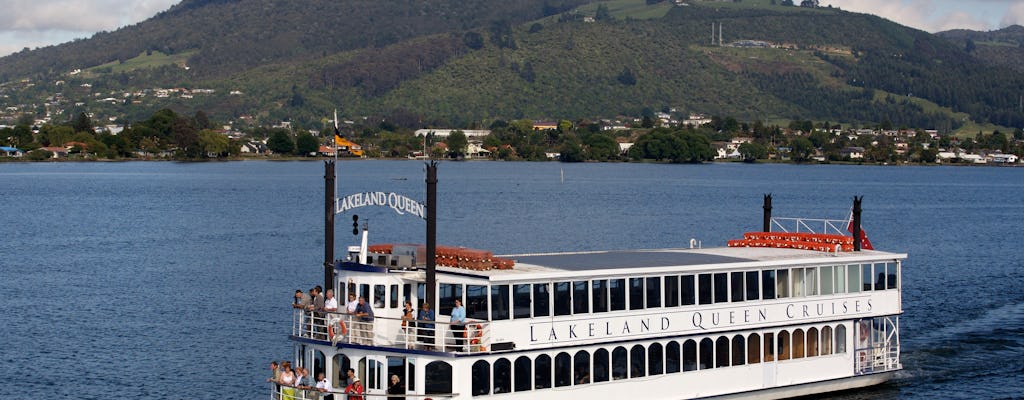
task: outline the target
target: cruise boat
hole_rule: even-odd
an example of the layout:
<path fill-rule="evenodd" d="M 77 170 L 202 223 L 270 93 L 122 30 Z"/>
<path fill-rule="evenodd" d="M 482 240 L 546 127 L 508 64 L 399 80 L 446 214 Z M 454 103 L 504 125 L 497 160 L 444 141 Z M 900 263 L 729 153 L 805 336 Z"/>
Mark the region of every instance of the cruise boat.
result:
<path fill-rule="evenodd" d="M 334 288 L 339 298 L 362 297 L 374 310 L 372 322 L 346 313 L 343 300 L 338 313 L 296 310 L 291 333 L 295 364 L 326 374 L 337 399 L 342 397 L 350 367 L 364 385 L 366 398 L 396 397 L 414 399 L 508 399 L 625 398 L 639 394 L 648 399 L 753 399 L 786 398 L 883 384 L 900 370 L 899 316 L 902 312 L 900 268 L 906 254 L 871 249 L 860 227 L 860 198 L 855 198 L 851 220 L 814 220 L 771 217 L 771 196 L 765 196 L 763 231 L 747 233 L 723 247 L 704 247 L 693 239 L 683 248 L 520 254 L 496 257 L 482 250 L 436 247 L 428 245 L 368 245 L 368 232 L 363 228 L 361 245 L 350 247 L 343 259 L 326 263 L 325 286 Z M 402 319 L 405 301 L 420 309 L 425 302 L 433 303 L 436 317 L 430 321 Z M 450 321 L 456 299 L 463 304 L 467 321 L 461 325 Z M 307 398 L 312 392 L 293 391 L 288 397 Z"/>

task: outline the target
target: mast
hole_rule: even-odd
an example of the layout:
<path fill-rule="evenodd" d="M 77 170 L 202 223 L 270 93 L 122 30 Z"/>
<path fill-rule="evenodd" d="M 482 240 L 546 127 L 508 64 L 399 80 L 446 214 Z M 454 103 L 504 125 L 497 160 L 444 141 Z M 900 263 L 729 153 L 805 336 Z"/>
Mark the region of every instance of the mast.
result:
<path fill-rule="evenodd" d="M 861 204 L 863 196 L 858 197 L 854 195 L 852 217 L 852 230 L 854 251 L 861 251 L 862 246 L 861 231 Z"/>
<path fill-rule="evenodd" d="M 437 176 L 437 162 L 432 160 L 426 164 L 427 205 L 426 238 L 426 300 L 430 305 L 436 309 L 436 228 L 437 202 L 436 196 Z"/>
<path fill-rule="evenodd" d="M 325 225 L 324 272 L 324 286 L 325 290 L 332 290 L 334 279 L 334 245 L 335 189 L 336 185 L 335 168 L 335 162 L 328 159 L 325 163 Z"/>

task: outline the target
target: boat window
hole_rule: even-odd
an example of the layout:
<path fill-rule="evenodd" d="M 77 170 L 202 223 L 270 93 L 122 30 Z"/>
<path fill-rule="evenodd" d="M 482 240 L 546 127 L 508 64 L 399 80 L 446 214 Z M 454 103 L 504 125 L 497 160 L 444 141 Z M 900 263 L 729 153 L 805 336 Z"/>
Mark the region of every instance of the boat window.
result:
<path fill-rule="evenodd" d="M 714 303 L 729 302 L 728 293 L 729 289 L 728 280 L 728 273 L 714 273 Z"/>
<path fill-rule="evenodd" d="M 716 341 L 715 348 L 716 357 L 715 364 L 715 368 L 728 367 L 730 364 L 730 341 L 728 337 L 724 336 L 719 336 Z"/>
<path fill-rule="evenodd" d="M 399 294 L 399 285 L 395 284 L 396 285 L 390 285 L 390 289 L 389 306 L 390 308 L 394 309 L 398 308 Z"/>
<path fill-rule="evenodd" d="M 681 369 L 680 346 L 678 342 L 674 341 L 671 341 L 665 345 L 665 351 L 666 373 L 678 373 Z"/>
<path fill-rule="evenodd" d="M 573 314 L 582 314 L 589 313 L 589 281 L 575 281 L 573 284 L 573 293 L 572 297 L 573 301 Z"/>
<path fill-rule="evenodd" d="M 897 277 L 898 273 L 897 268 L 897 264 L 894 262 L 890 262 L 885 264 L 887 273 L 887 289 L 897 289 Z"/>
<path fill-rule="evenodd" d="M 664 277 L 664 284 L 665 288 L 664 293 L 664 307 L 677 307 L 679 304 L 680 293 L 679 292 L 679 276 L 673 275 Z"/>
<path fill-rule="evenodd" d="M 712 339 L 708 338 L 705 338 L 700 341 L 699 352 L 699 367 L 701 370 L 714 368 L 713 360 L 714 352 L 714 344 Z"/>
<path fill-rule="evenodd" d="M 611 306 L 610 310 L 615 311 L 626 310 L 626 296 L 625 279 L 611 279 L 609 283 Z"/>
<path fill-rule="evenodd" d="M 407 392 L 415 390 L 416 386 L 416 358 L 406 359 L 406 376 L 405 383 L 407 390 Z"/>
<path fill-rule="evenodd" d="M 414 305 L 418 304 L 417 303 L 412 297 L 412 285 L 410 284 L 403 284 L 403 301 L 405 302 L 409 302 Z"/>
<path fill-rule="evenodd" d="M 326 358 L 323 352 L 315 350 L 313 354 L 313 365 L 311 375 L 316 376 L 320 373 L 326 373 Z"/>
<path fill-rule="evenodd" d="M 572 299 L 570 291 L 570 282 L 556 282 L 554 285 L 554 316 L 571 315 L 571 305 Z"/>
<path fill-rule="evenodd" d="M 606 280 L 595 280 L 592 284 L 593 312 L 604 312 L 608 311 L 608 293 L 607 295 L 608 286 Z"/>
<path fill-rule="evenodd" d="M 761 354 L 760 337 L 757 333 L 751 333 L 747 338 L 747 363 L 752 364 L 759 363 Z"/>
<path fill-rule="evenodd" d="M 759 278 L 758 280 L 759 275 L 758 271 L 748 271 L 745 278 L 746 290 L 746 300 L 750 301 L 754 300 L 758 300 L 760 298 L 759 291 L 760 287 Z"/>
<path fill-rule="evenodd" d="M 766 270 L 762 272 L 762 298 L 766 300 L 776 299 L 775 287 L 776 289 L 776 281 L 775 283 L 776 274 L 774 270 Z"/>
<path fill-rule="evenodd" d="M 646 294 L 646 308 L 653 308 L 661 306 L 661 277 L 648 277 L 646 280 L 646 286 L 645 290 Z"/>
<path fill-rule="evenodd" d="M 536 390 L 537 389 L 551 388 L 551 378 L 552 372 L 551 367 L 551 359 L 549 355 L 542 354 L 537 357 L 534 362 L 535 367 L 534 370 L 534 381 Z"/>
<path fill-rule="evenodd" d="M 374 294 L 372 304 L 375 309 L 383 309 L 386 303 L 385 301 L 386 293 L 386 285 L 374 285 Z"/>
<path fill-rule="evenodd" d="M 807 296 L 814 296 L 818 294 L 817 268 L 805 268 L 805 282 L 806 288 L 805 292 Z"/>
<path fill-rule="evenodd" d="M 697 343 L 693 340 L 686 340 L 682 346 L 683 368 L 684 371 L 692 371 L 697 369 Z"/>
<path fill-rule="evenodd" d="M 516 392 L 532 390 L 532 362 L 527 356 L 521 356 L 516 359 L 514 372 L 515 386 L 515 390 Z"/>
<path fill-rule="evenodd" d="M 793 268 L 790 272 L 791 279 L 792 279 L 790 287 L 792 291 L 791 293 L 792 297 L 801 297 L 806 295 L 805 288 L 805 282 L 804 268 Z"/>
<path fill-rule="evenodd" d="M 574 356 L 574 371 L 573 381 L 575 385 L 587 384 L 590 383 L 591 378 L 590 371 L 590 354 L 586 351 L 580 350 Z"/>
<path fill-rule="evenodd" d="M 821 355 L 828 355 L 832 354 L 832 345 L 833 343 L 832 330 L 831 326 L 824 326 L 821 330 L 821 338 L 820 342 L 821 344 Z"/>
<path fill-rule="evenodd" d="M 693 275 L 684 275 L 680 277 L 680 281 L 681 305 L 692 305 L 696 304 L 695 280 Z"/>
<path fill-rule="evenodd" d="M 509 285 L 497 285 L 495 286 L 491 286 L 491 297 L 490 301 L 491 307 L 491 320 L 505 320 L 509 319 Z"/>
<path fill-rule="evenodd" d="M 644 308 L 644 278 L 629 278 L 629 310 L 638 310 Z"/>
<path fill-rule="evenodd" d="M 593 369 L 593 382 L 604 382 L 609 380 L 609 364 L 610 362 L 608 350 L 602 348 L 595 351 L 593 357 L 594 364 Z"/>
<path fill-rule="evenodd" d="M 848 293 L 856 293 L 862 290 L 861 284 L 861 280 L 860 265 L 855 264 L 847 266 L 847 271 Z"/>
<path fill-rule="evenodd" d="M 542 283 L 540 284 L 533 284 L 533 312 L 535 317 L 546 316 L 550 315 L 550 283 Z"/>
<path fill-rule="evenodd" d="M 360 284 L 359 287 L 359 293 L 357 297 L 362 297 L 372 304 L 372 300 L 370 296 L 370 285 L 368 284 Z"/>
<path fill-rule="evenodd" d="M 841 354 L 846 352 L 846 325 L 838 325 L 835 330 L 835 354 Z"/>
<path fill-rule="evenodd" d="M 437 309 L 438 315 L 450 315 L 453 308 L 455 299 L 462 299 L 463 286 L 458 284 L 445 284 L 443 283 L 439 285 L 438 296 L 438 301 L 439 303 Z"/>
<path fill-rule="evenodd" d="M 555 387 L 559 387 L 570 386 L 572 381 L 571 380 L 571 358 L 569 354 L 565 352 L 561 352 L 555 356 L 554 370 L 555 374 Z"/>
<path fill-rule="evenodd" d="M 359 371 L 363 373 L 360 375 L 362 376 L 367 389 L 380 389 L 384 386 L 381 385 L 381 375 L 384 369 L 383 363 L 377 360 L 372 359 L 368 360 L 364 357 L 359 360 Z"/>
<path fill-rule="evenodd" d="M 634 345 L 630 351 L 630 378 L 642 377 L 646 375 L 646 364 L 645 359 L 646 351 L 642 345 Z"/>
<path fill-rule="evenodd" d="M 871 264 L 861 264 L 862 272 L 862 291 L 868 291 L 872 290 L 872 283 L 874 280 L 872 274 L 872 269 Z"/>
<path fill-rule="evenodd" d="M 804 331 L 801 329 L 795 329 L 792 336 L 792 358 L 796 359 L 805 357 L 805 342 Z"/>
<path fill-rule="evenodd" d="M 332 374 L 331 381 L 332 387 L 344 387 L 347 385 L 342 383 L 347 380 L 347 375 L 343 380 L 342 376 L 347 373 L 348 369 L 352 368 L 350 359 L 346 356 L 342 354 L 335 354 L 332 360 Z"/>
<path fill-rule="evenodd" d="M 730 284 L 731 284 L 731 301 L 736 302 L 740 302 L 744 301 L 745 297 L 744 272 L 732 272 Z"/>
<path fill-rule="evenodd" d="M 776 345 L 774 339 L 774 333 L 764 333 L 764 344 L 763 348 L 764 352 L 764 356 L 763 358 L 764 362 L 771 362 L 776 360 L 775 355 Z"/>
<path fill-rule="evenodd" d="M 776 290 L 775 290 L 777 298 L 786 298 L 790 297 L 789 284 L 790 286 L 789 277 L 789 269 L 780 269 L 776 271 Z"/>
<path fill-rule="evenodd" d="M 511 378 L 512 371 L 511 362 L 503 357 L 494 362 L 493 369 L 493 375 L 494 379 L 493 390 L 493 394 L 506 393 L 511 392 L 512 383 Z"/>
<path fill-rule="evenodd" d="M 481 320 L 488 320 L 488 297 L 487 286 L 479 285 L 466 285 L 466 299 L 465 303 L 466 313 L 466 317 L 470 319 Z"/>
<path fill-rule="evenodd" d="M 806 339 L 807 343 L 806 354 L 808 357 L 819 356 L 819 333 L 817 329 L 812 327 L 807 330 L 807 335 Z"/>
<path fill-rule="evenodd" d="M 513 302 L 513 313 L 514 318 L 531 318 L 531 309 L 530 305 L 531 301 L 531 288 L 529 284 L 519 284 L 514 285 Z"/>
<path fill-rule="evenodd" d="M 489 393 L 490 389 L 490 366 L 488 362 L 483 360 L 479 360 L 474 363 L 472 367 L 472 395 L 474 396 L 485 395 Z"/>
<path fill-rule="evenodd" d="M 712 278 L 710 274 L 699 274 L 698 277 L 698 296 L 699 304 L 712 304 L 713 300 L 712 289 Z"/>
<path fill-rule="evenodd" d="M 416 288 L 417 298 L 421 301 L 413 304 L 416 305 L 421 304 L 426 301 L 426 284 L 424 283 L 417 283 Z"/>
<path fill-rule="evenodd" d="M 887 286 L 886 283 L 886 267 L 884 263 L 874 264 L 874 270 L 876 278 L 874 288 L 874 290 L 885 290 Z"/>
<path fill-rule="evenodd" d="M 834 274 L 835 280 L 834 289 L 834 293 L 838 294 L 847 293 L 847 283 L 846 266 L 842 265 L 837 265 L 839 266 L 834 266 Z"/>
<path fill-rule="evenodd" d="M 833 294 L 834 277 L 833 276 L 833 266 L 824 266 L 820 268 L 821 295 L 829 295 Z"/>
<path fill-rule="evenodd" d="M 399 377 L 403 389 L 408 381 L 408 375 L 406 372 L 406 357 L 387 356 L 387 370 L 384 376 L 385 386 L 390 386 L 390 376 L 395 375 Z M 311 376 L 316 376 L 315 374 Z"/>
<path fill-rule="evenodd" d="M 783 330 L 778 333 L 777 347 L 776 352 L 778 360 L 785 360 L 789 359 L 790 351 L 790 336 L 788 331 Z"/>
<path fill-rule="evenodd" d="M 735 366 L 744 365 L 747 353 L 745 349 L 746 339 L 741 335 L 735 335 L 732 339 L 732 346 L 731 350 L 732 358 L 731 365 Z"/>
<path fill-rule="evenodd" d="M 628 353 L 624 347 L 619 346 L 614 349 L 612 353 L 612 376 L 614 380 L 624 379 L 627 377 L 628 363 L 627 357 Z"/>
<path fill-rule="evenodd" d="M 652 343 L 648 348 L 648 365 L 647 370 L 649 375 L 659 375 L 663 373 L 663 361 L 664 357 L 662 344 L 658 343 Z"/>
<path fill-rule="evenodd" d="M 434 361 L 429 363 L 425 367 L 424 394 L 448 394 L 453 393 L 452 384 L 452 366 L 446 362 L 442 361 Z"/>

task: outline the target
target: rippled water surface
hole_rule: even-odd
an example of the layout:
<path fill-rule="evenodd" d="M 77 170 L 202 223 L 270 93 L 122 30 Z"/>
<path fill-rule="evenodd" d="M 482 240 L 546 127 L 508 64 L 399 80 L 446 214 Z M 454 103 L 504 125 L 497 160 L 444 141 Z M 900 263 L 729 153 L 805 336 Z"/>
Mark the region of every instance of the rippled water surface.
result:
<path fill-rule="evenodd" d="M 297 288 L 308 288 L 322 278 L 323 170 L 321 162 L 137 163 L 0 163 L 0 296 L 0 362 L 4 367 L 0 398 L 140 398 L 163 399 L 263 398 L 267 360 L 289 358 L 290 294 Z M 775 216 L 846 218 L 853 195 L 864 195 L 865 228 L 876 248 L 910 253 L 904 269 L 904 315 L 901 322 L 905 369 L 892 384 L 831 397 L 849 399 L 904 398 L 1024 398 L 1024 254 L 1021 227 L 1024 216 L 1024 168 L 813 166 L 716 164 L 687 165 L 446 162 L 439 169 L 439 242 L 511 253 L 574 250 L 679 247 L 695 238 L 712 247 L 760 227 L 761 194 L 775 193 Z M 424 199 L 423 163 L 399 161 L 343 161 L 339 167 L 341 194 L 372 190 L 395 191 L 417 199 Z M 360 209 L 360 220 L 369 220 L 372 242 L 423 242 L 424 223 L 383 209 Z M 345 216 L 338 224 L 338 248 L 355 243 Z"/>

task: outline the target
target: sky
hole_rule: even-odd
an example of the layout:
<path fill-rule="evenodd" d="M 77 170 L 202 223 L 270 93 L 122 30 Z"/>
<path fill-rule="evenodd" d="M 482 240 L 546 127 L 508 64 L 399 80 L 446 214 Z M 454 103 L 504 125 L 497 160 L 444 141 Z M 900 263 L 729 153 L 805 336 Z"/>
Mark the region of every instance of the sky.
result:
<path fill-rule="evenodd" d="M 3 9 L 0 13 L 0 57 L 27 48 L 32 49 L 66 42 L 78 38 L 87 38 L 100 31 L 112 31 L 124 26 L 140 22 L 168 8 L 181 0 L 0 0 Z M 821 5 L 830 5 L 849 11 L 875 14 L 904 25 L 930 32 L 935 32 L 959 28 L 985 31 L 999 29 L 1013 24 L 1024 25 L 1024 0 L 820 0 Z"/>

